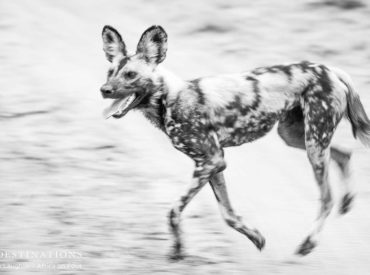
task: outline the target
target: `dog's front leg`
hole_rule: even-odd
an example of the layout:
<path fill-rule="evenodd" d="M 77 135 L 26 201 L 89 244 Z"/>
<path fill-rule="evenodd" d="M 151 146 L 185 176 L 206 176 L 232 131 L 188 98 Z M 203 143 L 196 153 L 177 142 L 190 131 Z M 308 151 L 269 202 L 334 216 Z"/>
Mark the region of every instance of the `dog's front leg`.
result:
<path fill-rule="evenodd" d="M 223 172 L 218 173 L 213 175 L 210 180 L 210 183 L 219 205 L 221 213 L 226 223 L 232 228 L 246 236 L 253 242 L 258 249 L 262 250 L 265 244 L 265 239 L 259 232 L 259 231 L 250 227 L 245 225 L 242 221 L 241 217 L 236 215 L 233 209 L 229 200 L 228 194 L 224 177 Z"/>
<path fill-rule="evenodd" d="M 209 182 L 211 176 L 219 171 L 223 170 L 225 167 L 225 163 L 222 157 L 216 156 L 206 161 L 196 161 L 196 165 L 191 185 L 175 204 L 173 208 L 169 211 L 169 222 L 170 228 L 174 238 L 174 245 L 173 250 L 171 253 L 170 258 L 174 260 L 178 260 L 183 258 L 183 253 L 182 249 L 183 247 L 181 235 L 180 222 L 181 214 L 185 207 L 200 190 L 205 184 Z"/>
<path fill-rule="evenodd" d="M 176 260 L 183 258 L 182 251 L 183 244 L 182 243 L 180 224 L 181 213 L 186 206 L 199 191 L 207 182 L 207 180 L 193 175 L 192 183 L 186 191 L 175 204 L 169 213 L 169 221 L 170 229 L 174 239 L 173 250 L 170 256 L 171 259 Z"/>

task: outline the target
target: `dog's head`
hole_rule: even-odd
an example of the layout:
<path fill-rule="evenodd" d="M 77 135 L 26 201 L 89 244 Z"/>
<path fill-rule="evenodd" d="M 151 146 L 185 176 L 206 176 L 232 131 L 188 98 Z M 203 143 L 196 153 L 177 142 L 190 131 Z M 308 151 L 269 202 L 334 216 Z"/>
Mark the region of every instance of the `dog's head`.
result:
<path fill-rule="evenodd" d="M 142 35 L 137 46 L 136 53 L 128 56 L 125 44 L 120 34 L 115 29 L 110 26 L 105 26 L 102 31 L 103 47 L 106 57 L 111 64 L 111 66 L 108 71 L 107 81 L 100 89 L 103 97 L 113 99 L 113 103 L 103 112 L 106 118 L 113 116 L 117 118 L 123 116 L 130 110 L 138 106 L 143 99 L 151 94 L 156 75 L 155 73 L 157 65 L 165 59 L 167 48 L 167 35 L 163 28 L 159 26 L 153 26 L 147 29 Z"/>

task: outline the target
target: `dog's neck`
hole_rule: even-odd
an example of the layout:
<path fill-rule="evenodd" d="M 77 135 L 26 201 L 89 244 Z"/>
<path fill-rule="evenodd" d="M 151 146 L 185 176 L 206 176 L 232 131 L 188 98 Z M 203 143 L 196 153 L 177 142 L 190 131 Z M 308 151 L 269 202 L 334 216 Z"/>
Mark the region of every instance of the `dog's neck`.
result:
<path fill-rule="evenodd" d="M 160 66 L 156 70 L 156 79 L 150 87 L 150 94 L 144 101 L 139 108 L 147 119 L 157 127 L 165 132 L 165 128 L 164 121 L 166 113 L 166 109 L 169 105 L 171 101 L 175 99 L 178 93 L 186 86 L 186 82 L 176 75 Z"/>
<path fill-rule="evenodd" d="M 166 91 L 169 100 L 170 100 L 176 97 L 178 93 L 182 90 L 187 86 L 187 82 L 175 74 L 170 71 L 159 65 L 156 70 L 157 75 L 160 80 L 161 78 L 161 80 L 163 84 L 167 88 Z"/>

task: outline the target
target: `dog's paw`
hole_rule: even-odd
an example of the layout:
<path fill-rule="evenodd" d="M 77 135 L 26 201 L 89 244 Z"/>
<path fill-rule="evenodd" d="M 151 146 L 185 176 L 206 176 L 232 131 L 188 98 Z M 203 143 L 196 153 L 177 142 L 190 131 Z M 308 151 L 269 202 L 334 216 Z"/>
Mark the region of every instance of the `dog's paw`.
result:
<path fill-rule="evenodd" d="M 344 195 L 341 202 L 341 205 L 339 210 L 340 214 L 344 215 L 345 214 L 352 208 L 354 199 L 354 195 L 349 193 L 348 193 Z"/>
<path fill-rule="evenodd" d="M 168 259 L 172 262 L 176 262 L 184 259 L 185 257 L 185 256 L 181 249 L 177 249 L 175 246 L 170 253 L 169 252 Z"/>
<path fill-rule="evenodd" d="M 260 251 L 264 248 L 265 244 L 265 239 L 262 235 L 258 230 L 253 230 L 253 234 L 250 235 L 249 238 L 253 243 Z"/>
<path fill-rule="evenodd" d="M 168 257 L 169 261 L 174 262 L 180 261 L 184 259 L 185 257 L 185 255 L 181 253 L 177 253 L 171 252 Z"/>
<path fill-rule="evenodd" d="M 174 262 L 177 261 L 183 260 L 185 257 L 182 247 L 182 243 L 176 242 L 178 243 L 175 243 L 171 251 L 168 256 L 169 260 Z"/>
<path fill-rule="evenodd" d="M 305 240 L 298 248 L 295 254 L 302 256 L 304 256 L 312 252 L 312 250 L 316 247 L 317 243 L 311 239 L 311 237 L 310 236 L 305 239 Z"/>

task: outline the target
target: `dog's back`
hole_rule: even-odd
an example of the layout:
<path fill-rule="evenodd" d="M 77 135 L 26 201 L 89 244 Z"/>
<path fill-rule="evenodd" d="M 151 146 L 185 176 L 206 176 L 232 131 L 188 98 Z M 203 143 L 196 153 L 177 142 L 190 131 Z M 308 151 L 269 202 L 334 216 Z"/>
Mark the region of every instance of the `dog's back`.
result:
<path fill-rule="evenodd" d="M 328 67 L 305 61 L 300 63 L 258 68 L 250 72 L 235 74 L 205 77 L 189 81 L 186 85 L 170 98 L 168 103 L 172 110 L 171 114 L 177 121 L 193 119 L 203 119 L 208 126 L 216 131 L 223 146 L 233 146 L 252 141 L 265 135 L 274 125 L 280 119 L 288 112 L 298 106 L 302 106 L 305 100 L 309 103 L 316 104 L 318 99 L 320 104 L 330 105 L 329 100 L 338 113 L 344 113 L 346 104 L 346 89 L 335 74 Z M 312 94 L 310 90 L 315 91 L 315 96 L 307 96 L 304 94 Z"/>

